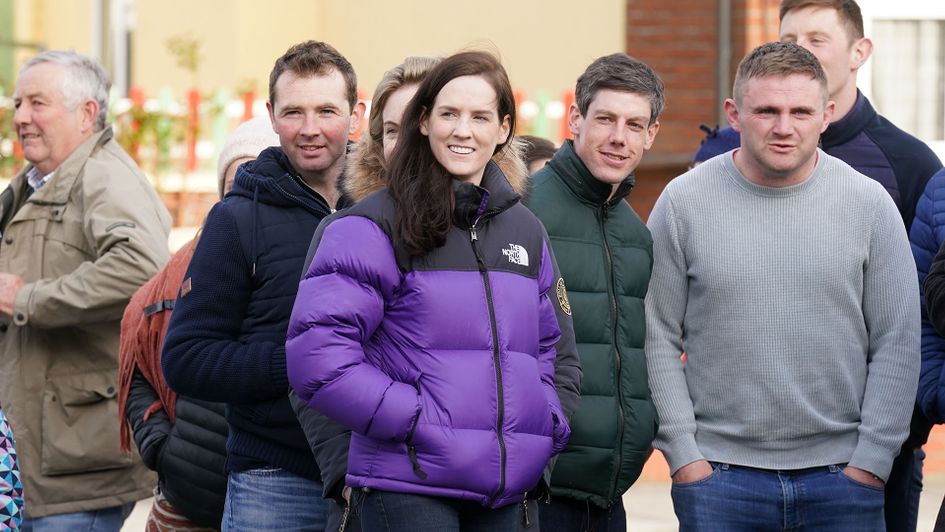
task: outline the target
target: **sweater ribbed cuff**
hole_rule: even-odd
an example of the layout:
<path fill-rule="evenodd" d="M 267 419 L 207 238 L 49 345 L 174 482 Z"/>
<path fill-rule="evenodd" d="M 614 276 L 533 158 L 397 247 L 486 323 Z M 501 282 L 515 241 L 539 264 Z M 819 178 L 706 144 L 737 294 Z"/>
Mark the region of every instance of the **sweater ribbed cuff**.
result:
<path fill-rule="evenodd" d="M 891 470 L 895 454 L 886 448 L 875 444 L 866 440 L 861 437 L 858 442 L 853 454 L 848 463 L 849 466 L 855 467 L 869 472 L 880 478 L 885 482 L 888 478 Z"/>
<path fill-rule="evenodd" d="M 686 465 L 696 461 L 705 459 L 698 447 L 696 443 L 694 434 L 684 434 L 669 442 L 663 441 L 656 447 L 663 452 L 667 460 L 670 470 L 671 475 L 675 474 L 677 470 Z"/>

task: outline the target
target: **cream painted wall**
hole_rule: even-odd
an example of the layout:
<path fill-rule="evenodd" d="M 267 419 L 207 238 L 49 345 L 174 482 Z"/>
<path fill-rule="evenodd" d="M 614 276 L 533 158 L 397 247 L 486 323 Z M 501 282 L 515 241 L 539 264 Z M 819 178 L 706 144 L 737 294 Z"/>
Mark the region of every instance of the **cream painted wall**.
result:
<path fill-rule="evenodd" d="M 449 0 L 412 0 L 406 1 L 360 0 L 320 2 L 321 37 L 334 45 L 356 66 L 361 87 L 370 95 L 384 71 L 397 64 L 408 54 L 446 55 L 467 47 L 498 49 L 514 85 L 530 94 L 538 90 L 548 90 L 554 98 L 562 91 L 573 87 L 577 77 L 592 60 L 602 55 L 625 50 L 625 0 L 592 0 L 582 3 L 579 9 L 573 0 L 479 0 L 474 2 Z"/>
<path fill-rule="evenodd" d="M 92 48 L 91 31 L 91 0 L 69 0 L 65 1 L 47 0 L 17 0 L 14 4 L 14 26 L 15 40 L 24 42 L 41 44 L 51 49 L 74 49 L 79 52 L 89 54 Z M 27 49 L 21 48 L 15 51 L 14 62 L 17 68 L 37 52 Z"/>
<path fill-rule="evenodd" d="M 274 60 L 294 43 L 315 37 L 316 2 L 300 0 L 273 0 L 264 3 L 252 0 L 138 0 L 135 4 L 136 22 L 133 34 L 132 61 L 132 82 L 151 94 L 163 87 L 169 87 L 179 94 L 194 84 L 191 74 L 178 66 L 167 45 L 169 38 L 180 35 L 196 36 L 200 41 L 202 59 L 195 85 L 205 91 L 223 88 L 233 91 L 248 79 L 255 81 L 257 92 L 264 95 L 267 85 L 267 77 Z"/>
<path fill-rule="evenodd" d="M 187 72 L 177 66 L 166 44 L 173 35 L 190 34 L 201 38 L 203 60 L 195 82 L 202 91 L 224 88 L 234 91 L 248 79 L 255 81 L 258 95 L 265 96 L 271 63 L 292 44 L 309 38 L 330 42 L 353 63 L 359 75 L 360 87 L 369 97 L 383 72 L 401 61 L 405 56 L 417 54 L 445 55 L 467 47 L 498 50 L 515 86 L 530 95 L 544 89 L 553 99 L 569 88 L 588 63 L 600 55 L 624 50 L 625 0 L 588 0 L 576 11 L 574 0 L 480 0 L 472 3 L 449 0 L 190 0 L 135 0 L 133 4 L 132 82 L 152 95 L 167 86 L 179 95 L 195 83 Z M 15 7 L 17 39 L 44 42 L 52 48 L 72 48 L 85 53 L 91 52 L 91 0 L 17 0 Z M 26 50 L 17 56 L 17 64 L 32 54 Z"/>

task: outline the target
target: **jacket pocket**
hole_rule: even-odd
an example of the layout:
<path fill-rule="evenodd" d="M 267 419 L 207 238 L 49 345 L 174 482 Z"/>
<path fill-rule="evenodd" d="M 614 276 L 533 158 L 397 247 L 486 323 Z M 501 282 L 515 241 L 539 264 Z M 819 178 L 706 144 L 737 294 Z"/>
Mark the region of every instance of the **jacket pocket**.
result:
<path fill-rule="evenodd" d="M 411 463 L 412 469 L 415 475 L 422 480 L 426 479 L 428 475 L 421 467 L 417 455 L 414 439 L 418 425 L 420 425 L 423 412 L 422 400 L 423 396 L 420 383 L 420 379 L 422 376 L 422 372 L 416 376 L 414 383 L 418 396 L 419 410 L 414 421 L 409 430 L 406 436 L 405 441 L 408 457 Z"/>
<path fill-rule="evenodd" d="M 41 472 L 45 475 L 53 476 L 128 467 L 133 464 L 133 455 L 120 452 L 118 447 L 119 439 L 116 370 L 104 372 L 93 372 L 50 377 L 46 380 L 43 397 L 41 463 Z"/>

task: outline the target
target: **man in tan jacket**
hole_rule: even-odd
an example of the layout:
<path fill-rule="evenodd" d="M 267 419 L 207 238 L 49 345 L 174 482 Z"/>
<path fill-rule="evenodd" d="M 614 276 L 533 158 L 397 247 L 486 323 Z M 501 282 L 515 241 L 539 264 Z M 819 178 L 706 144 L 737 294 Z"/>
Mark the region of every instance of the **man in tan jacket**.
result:
<path fill-rule="evenodd" d="M 26 502 L 25 530 L 118 530 L 136 501 L 149 496 L 156 480 L 136 456 L 118 451 L 117 376 L 120 317 L 131 295 L 167 261 L 170 217 L 146 178 L 115 140 L 105 120 L 109 82 L 100 65 L 74 52 L 50 51 L 34 57 L 20 70 L 14 95 L 16 132 L 29 164 L 0 195 L 0 400 L 16 433 Z"/>

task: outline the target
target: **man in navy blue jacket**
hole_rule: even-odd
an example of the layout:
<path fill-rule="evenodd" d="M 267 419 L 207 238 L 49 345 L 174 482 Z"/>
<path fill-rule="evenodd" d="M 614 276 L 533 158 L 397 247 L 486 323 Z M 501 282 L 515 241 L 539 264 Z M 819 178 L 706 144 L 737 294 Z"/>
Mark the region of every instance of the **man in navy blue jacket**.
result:
<path fill-rule="evenodd" d="M 942 163 L 928 146 L 878 114 L 856 85 L 858 71 L 872 53 L 872 42 L 865 37 L 861 11 L 855 0 L 781 0 L 780 10 L 780 40 L 796 43 L 812 52 L 819 60 L 827 75 L 829 96 L 836 104 L 834 119 L 820 138 L 821 148 L 884 186 L 896 203 L 908 232 L 916 216 L 916 206 L 931 176 L 942 168 Z M 922 486 L 922 461 L 925 455 L 921 448 L 927 439 L 931 424 L 917 407 L 913 416 L 910 435 L 894 465 L 886 487 L 885 513 L 888 530 L 916 530 L 919 498 Z M 713 137 L 706 138 L 699 151 L 723 151 L 722 142 L 731 139 L 727 129 Z"/>
<path fill-rule="evenodd" d="M 336 185 L 344 167 L 348 136 L 356 130 L 365 108 L 356 98 L 356 76 L 350 63 L 328 44 L 310 41 L 295 45 L 277 60 L 270 76 L 268 111 L 281 145 L 265 149 L 256 160 L 239 167 L 232 191 L 210 211 L 181 287 L 164 345 L 162 365 L 166 380 L 175 391 L 202 399 L 227 403 L 228 438 L 227 447 L 228 488 L 222 529 L 295 530 L 324 530 L 327 510 L 317 465 L 289 401 L 284 341 L 308 245 L 320 220 L 343 205 Z"/>

